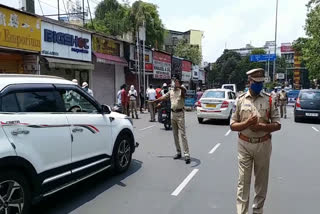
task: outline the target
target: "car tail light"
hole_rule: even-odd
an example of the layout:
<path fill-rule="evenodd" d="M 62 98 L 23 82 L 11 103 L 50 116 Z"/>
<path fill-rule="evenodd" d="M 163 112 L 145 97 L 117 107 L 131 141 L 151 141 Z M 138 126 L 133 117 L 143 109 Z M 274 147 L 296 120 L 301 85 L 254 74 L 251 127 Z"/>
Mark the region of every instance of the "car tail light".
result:
<path fill-rule="evenodd" d="M 301 108 L 300 98 L 297 98 L 296 103 L 296 108 Z"/>
<path fill-rule="evenodd" d="M 199 100 L 196 104 L 197 107 L 202 107 L 201 102 Z"/>
<path fill-rule="evenodd" d="M 221 106 L 220 108 L 228 108 L 229 104 L 229 102 L 225 101 L 224 101 Z"/>

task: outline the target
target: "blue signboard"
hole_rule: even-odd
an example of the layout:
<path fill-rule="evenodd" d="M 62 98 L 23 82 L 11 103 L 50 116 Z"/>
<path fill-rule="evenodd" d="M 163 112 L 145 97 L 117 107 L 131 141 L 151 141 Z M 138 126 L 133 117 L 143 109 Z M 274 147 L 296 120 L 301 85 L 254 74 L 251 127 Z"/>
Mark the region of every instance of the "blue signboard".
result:
<path fill-rule="evenodd" d="M 274 54 L 264 54 L 260 55 L 250 55 L 250 61 L 253 62 L 260 62 L 271 61 L 275 61 L 276 57 L 276 55 Z"/>

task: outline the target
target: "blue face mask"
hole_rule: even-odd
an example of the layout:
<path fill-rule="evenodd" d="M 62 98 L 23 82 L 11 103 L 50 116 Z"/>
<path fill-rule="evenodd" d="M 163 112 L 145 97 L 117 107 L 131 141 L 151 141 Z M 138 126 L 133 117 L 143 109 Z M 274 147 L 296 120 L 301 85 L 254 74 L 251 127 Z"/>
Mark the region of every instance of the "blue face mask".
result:
<path fill-rule="evenodd" d="M 250 85 L 252 86 L 250 87 L 253 92 L 257 95 L 260 94 L 261 91 L 263 87 L 263 82 L 256 82 Z"/>

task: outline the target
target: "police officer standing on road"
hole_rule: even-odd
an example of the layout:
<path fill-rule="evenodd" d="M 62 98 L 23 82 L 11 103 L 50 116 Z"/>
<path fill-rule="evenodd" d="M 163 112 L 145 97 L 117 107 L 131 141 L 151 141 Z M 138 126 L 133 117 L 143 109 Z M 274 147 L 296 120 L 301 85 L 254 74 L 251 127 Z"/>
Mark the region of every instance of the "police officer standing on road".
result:
<path fill-rule="evenodd" d="M 287 93 L 284 89 L 284 86 L 282 86 L 282 90 L 280 92 L 278 96 L 279 96 L 279 97 L 278 101 L 279 99 L 280 109 L 280 114 L 282 119 L 283 117 L 283 115 L 286 120 L 287 116 L 287 111 L 286 106 L 288 103 L 288 98 Z"/>
<path fill-rule="evenodd" d="M 263 87 L 264 75 L 264 70 L 260 68 L 248 71 L 247 73 L 250 84 L 249 91 L 239 96 L 236 108 L 233 113 L 230 127 L 232 131 L 236 131 L 239 132 L 238 148 L 238 164 L 239 174 L 237 196 L 237 214 L 248 214 L 251 177 L 253 167 L 254 167 L 255 183 L 255 196 L 253 204 L 253 214 L 262 214 L 267 192 L 269 175 L 269 167 L 272 148 L 271 137 L 271 133 L 280 130 L 281 127 L 278 108 L 271 96 L 261 91 Z"/>
<path fill-rule="evenodd" d="M 181 149 L 179 141 L 179 131 L 180 133 L 184 151 L 185 160 L 186 164 L 190 164 L 190 157 L 188 144 L 186 135 L 185 126 L 185 120 L 184 105 L 185 101 L 186 89 L 182 86 L 181 85 L 181 81 L 175 78 L 172 82 L 172 89 L 167 93 L 163 96 L 154 101 L 155 103 L 165 101 L 170 99 L 171 103 L 172 118 L 171 119 L 172 126 L 175 144 L 177 152 L 177 153 L 174 157 L 175 161 L 177 159 L 181 159 L 182 155 L 181 154 Z"/>

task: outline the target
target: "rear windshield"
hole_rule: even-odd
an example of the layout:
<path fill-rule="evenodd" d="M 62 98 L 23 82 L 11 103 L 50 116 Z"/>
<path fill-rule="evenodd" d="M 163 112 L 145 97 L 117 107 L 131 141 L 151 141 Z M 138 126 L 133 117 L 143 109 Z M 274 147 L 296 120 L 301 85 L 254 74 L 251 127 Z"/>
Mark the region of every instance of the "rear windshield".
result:
<path fill-rule="evenodd" d="M 225 98 L 225 92 L 223 91 L 208 91 L 204 93 L 202 97 L 205 98 Z"/>
<path fill-rule="evenodd" d="M 230 85 L 231 86 L 223 86 L 224 89 L 229 89 L 233 91 L 234 91 L 234 87 Z"/>
<path fill-rule="evenodd" d="M 302 92 L 300 96 L 300 99 L 303 100 L 320 100 L 320 92 L 308 91 L 310 92 Z"/>

